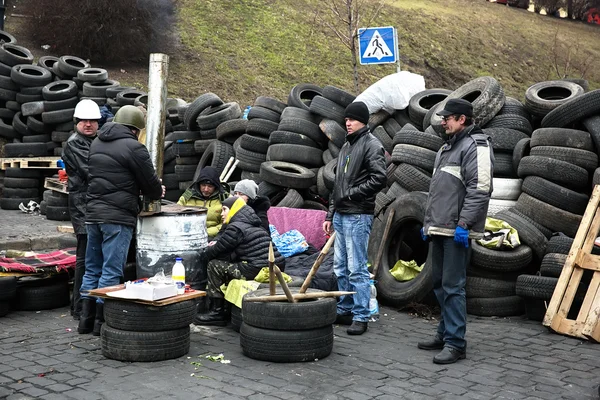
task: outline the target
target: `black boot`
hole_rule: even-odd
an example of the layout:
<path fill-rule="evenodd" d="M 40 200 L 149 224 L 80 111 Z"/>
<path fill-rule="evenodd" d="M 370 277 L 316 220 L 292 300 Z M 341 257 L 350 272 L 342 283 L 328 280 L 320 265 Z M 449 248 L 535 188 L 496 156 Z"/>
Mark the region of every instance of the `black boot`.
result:
<path fill-rule="evenodd" d="M 85 334 L 89 333 L 93 331 L 95 315 L 96 311 L 96 300 L 97 299 L 93 298 L 86 297 L 81 299 L 82 307 L 79 321 L 78 330 L 79 334 Z"/>
<path fill-rule="evenodd" d="M 92 334 L 95 336 L 100 336 L 101 328 L 101 327 L 104 322 L 104 316 L 103 309 L 104 303 L 97 303 L 96 308 L 96 314 L 94 322 L 93 330 Z"/>
<path fill-rule="evenodd" d="M 205 314 L 198 314 L 193 322 L 195 325 L 216 326 L 226 326 L 227 322 L 227 317 L 225 309 L 225 300 L 222 298 L 210 298 L 210 311 Z"/>

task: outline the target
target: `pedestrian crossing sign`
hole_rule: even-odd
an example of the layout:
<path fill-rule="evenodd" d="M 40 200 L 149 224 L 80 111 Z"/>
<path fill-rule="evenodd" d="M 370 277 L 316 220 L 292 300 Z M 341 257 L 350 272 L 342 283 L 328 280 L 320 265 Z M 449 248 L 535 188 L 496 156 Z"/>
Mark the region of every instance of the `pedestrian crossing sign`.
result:
<path fill-rule="evenodd" d="M 369 64 L 374 64 L 395 63 L 397 60 L 397 35 L 394 27 L 389 26 L 387 27 L 359 28 L 358 32 L 359 51 L 360 59 L 360 64 L 364 65 Z"/>

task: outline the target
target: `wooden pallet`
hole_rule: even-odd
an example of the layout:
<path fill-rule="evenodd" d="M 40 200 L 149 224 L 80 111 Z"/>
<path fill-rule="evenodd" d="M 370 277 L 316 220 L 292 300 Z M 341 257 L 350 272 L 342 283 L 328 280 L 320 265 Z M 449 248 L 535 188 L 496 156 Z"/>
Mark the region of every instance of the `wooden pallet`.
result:
<path fill-rule="evenodd" d="M 63 182 L 58 179 L 54 178 L 45 178 L 44 187 L 44 188 L 59 192 L 61 193 L 68 194 L 67 186 L 67 182 Z"/>
<path fill-rule="evenodd" d="M 597 238 L 600 230 L 600 185 L 596 185 L 585 212 L 566 261 L 544 318 L 543 324 L 556 332 L 584 339 L 600 342 L 600 256 L 591 254 L 595 239 Z M 576 319 L 568 319 L 567 316 L 571 308 L 585 270 L 593 271 L 593 275 Z"/>
<path fill-rule="evenodd" d="M 59 169 L 57 162 L 61 157 L 34 157 L 30 158 L 0 158 L 0 168 L 3 170 L 10 167 L 12 168 L 43 169 Z"/>

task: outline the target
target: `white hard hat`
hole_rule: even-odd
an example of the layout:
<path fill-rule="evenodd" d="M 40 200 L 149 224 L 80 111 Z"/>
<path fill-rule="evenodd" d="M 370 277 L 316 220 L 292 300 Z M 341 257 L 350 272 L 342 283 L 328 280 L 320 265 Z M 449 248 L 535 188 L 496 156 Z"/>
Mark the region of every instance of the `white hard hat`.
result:
<path fill-rule="evenodd" d="M 82 100 L 76 105 L 74 113 L 74 118 L 84 120 L 101 120 L 101 115 L 99 107 L 93 100 L 87 99 Z"/>

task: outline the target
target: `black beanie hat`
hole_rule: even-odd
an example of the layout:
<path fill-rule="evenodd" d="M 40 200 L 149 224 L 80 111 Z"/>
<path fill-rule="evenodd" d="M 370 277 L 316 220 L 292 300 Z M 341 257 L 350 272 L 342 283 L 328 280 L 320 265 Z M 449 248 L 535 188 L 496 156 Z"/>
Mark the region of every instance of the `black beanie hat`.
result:
<path fill-rule="evenodd" d="M 346 107 L 344 114 L 345 118 L 350 118 L 358 121 L 366 125 L 368 124 L 369 118 L 369 112 L 368 108 L 365 103 L 361 102 L 354 102 Z"/>
<path fill-rule="evenodd" d="M 222 206 L 224 206 L 228 208 L 231 208 L 235 202 L 239 197 L 235 196 L 230 196 L 232 197 L 229 197 L 225 200 L 222 202 Z"/>

